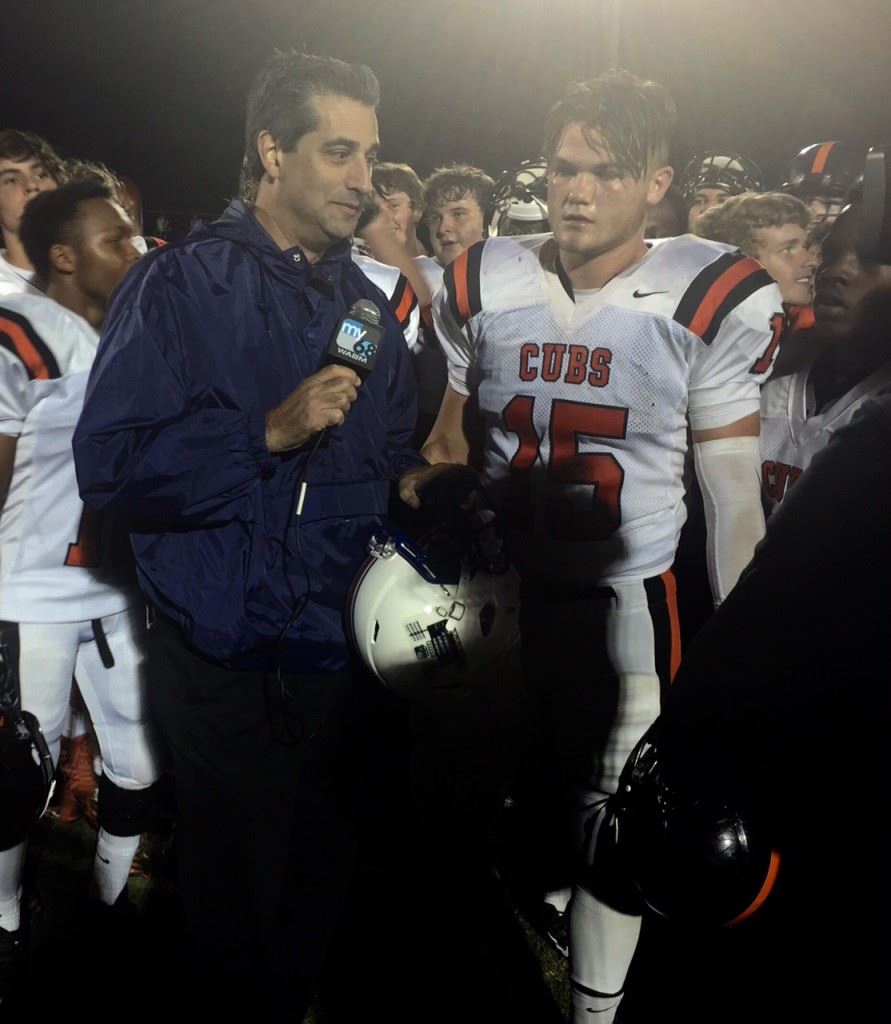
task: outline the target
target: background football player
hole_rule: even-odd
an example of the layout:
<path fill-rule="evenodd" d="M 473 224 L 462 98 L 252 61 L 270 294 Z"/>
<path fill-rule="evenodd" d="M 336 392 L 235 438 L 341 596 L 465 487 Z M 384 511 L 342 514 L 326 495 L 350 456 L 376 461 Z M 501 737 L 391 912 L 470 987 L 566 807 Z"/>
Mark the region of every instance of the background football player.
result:
<path fill-rule="evenodd" d="M 838 215 L 844 204 L 847 193 L 854 185 L 862 171 L 862 160 L 858 159 L 841 143 L 834 140 L 810 145 L 802 149 L 790 163 L 780 190 L 803 200 L 810 210 L 812 226 L 827 222 L 831 223 Z"/>
<path fill-rule="evenodd" d="M 818 452 L 825 448 L 834 433 L 847 424 L 865 401 L 891 386 L 891 353 L 885 316 L 888 308 L 887 295 L 891 285 L 891 265 L 858 255 L 857 246 L 863 212 L 862 192 L 856 190 L 824 240 L 814 305 L 817 330 L 828 341 L 810 367 L 768 382 L 762 393 L 762 483 L 766 509 L 775 510 Z M 881 316 L 870 300 L 881 298 Z"/>
<path fill-rule="evenodd" d="M 720 204 L 728 197 L 746 192 L 760 192 L 762 188 L 762 173 L 752 160 L 738 153 L 724 153 L 709 151 L 693 157 L 681 174 L 679 185 L 682 194 L 688 205 L 687 231 L 695 232 L 698 218 L 709 209 Z"/>
<path fill-rule="evenodd" d="M 729 198 L 718 206 L 706 211 L 696 222 L 696 235 L 734 246 L 760 262 L 779 286 L 787 312 L 791 311 L 798 321 L 809 322 L 812 318 L 804 314 L 812 306 L 814 276 L 818 260 L 817 255 L 809 240 L 811 213 L 802 201 L 780 192 L 749 193 Z"/>
<path fill-rule="evenodd" d="M 764 529 L 758 482 L 758 388 L 770 369 L 782 297 L 758 263 L 726 247 L 683 236 L 649 248 L 644 241 L 645 210 L 661 200 L 673 179 L 667 153 L 676 110 L 664 88 L 621 71 L 570 88 L 547 122 L 548 210 L 554 236 L 488 239 L 451 262 L 433 312 L 449 361 L 449 387 L 424 453 L 433 466 L 407 474 L 400 487 L 404 500 L 417 506 L 417 489 L 443 471 L 436 463 L 466 463 L 471 452 L 466 421 L 477 406 L 484 431 L 483 477 L 511 527 L 511 553 L 523 576 L 522 628 L 526 674 L 541 703 L 539 716 L 557 766 L 556 786 L 566 815 L 567 854 L 587 850 L 593 864 L 602 813 L 632 746 L 659 711 L 660 683 L 667 683 L 680 657 L 671 566 L 684 513 L 682 473 L 689 416 L 698 478 L 706 495 L 710 576 L 716 602 L 730 591 Z M 639 930 L 640 904 L 612 891 L 596 867 L 573 894 L 571 913 L 572 988 L 575 1020 L 613 1020 Z"/>
<path fill-rule="evenodd" d="M 4 639 L 18 682 L 22 708 L 36 714 L 55 762 L 74 676 L 93 720 L 103 760 L 99 802 L 99 831 L 92 880 L 98 905 L 126 907 L 125 885 L 148 810 L 146 794 L 157 774 L 141 712 L 141 656 L 134 620 L 135 592 L 129 582 L 128 559 L 115 558 L 94 514 L 78 498 L 71 442 L 110 294 L 140 255 L 130 240 L 134 229 L 104 186 L 82 181 L 43 194 L 27 206 L 20 228 L 22 242 L 46 296 L 8 296 L 0 304 L 0 563 L 0 610 Z M 16 982 L 22 939 L 20 927 L 21 874 L 26 844 L 0 853 L 0 992 L 7 993 Z"/>
<path fill-rule="evenodd" d="M 25 292 L 38 293 L 39 289 L 32 284 L 33 268 L 19 237 L 19 228 L 23 211 L 28 201 L 40 192 L 56 188 L 64 179 L 63 165 L 60 158 L 46 141 L 31 133 L 8 129 L 0 133 L 0 231 L 3 247 L 0 251 L 0 296 Z"/>

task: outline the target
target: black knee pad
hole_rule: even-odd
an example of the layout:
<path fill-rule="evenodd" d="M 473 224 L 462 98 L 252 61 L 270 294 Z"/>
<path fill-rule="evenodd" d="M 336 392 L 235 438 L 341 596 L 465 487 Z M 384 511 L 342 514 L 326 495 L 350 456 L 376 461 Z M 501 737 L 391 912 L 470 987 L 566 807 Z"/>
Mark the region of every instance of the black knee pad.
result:
<path fill-rule="evenodd" d="M 126 790 L 116 785 L 103 772 L 99 781 L 98 808 L 98 825 L 112 835 L 124 837 L 138 835 L 145 831 L 153 808 L 154 785 L 138 790 Z"/>

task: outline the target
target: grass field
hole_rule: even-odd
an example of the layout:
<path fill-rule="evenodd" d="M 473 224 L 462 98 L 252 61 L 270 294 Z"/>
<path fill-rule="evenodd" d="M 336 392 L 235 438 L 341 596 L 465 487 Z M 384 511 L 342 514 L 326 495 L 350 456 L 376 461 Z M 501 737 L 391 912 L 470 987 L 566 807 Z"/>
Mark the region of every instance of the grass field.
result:
<path fill-rule="evenodd" d="M 566 962 L 550 949 L 506 899 L 504 889 L 487 878 L 469 900 L 470 913 L 456 912 L 456 889 L 448 889 L 424 914 L 411 891 L 418 880 L 365 872 L 360 878 L 352 897 L 332 976 L 323 980 L 321 1002 L 306 1019 L 314 1024 L 352 1020 L 349 1007 L 358 989 L 367 1004 L 370 991 L 387 1022 L 449 1020 L 457 1024 L 498 1024 L 499 1019 L 560 1024 L 569 1012 Z M 149 834 L 141 852 L 151 877 L 131 877 L 128 890 L 137 913 L 112 950 L 91 929 L 85 908 L 96 834 L 84 821 L 64 825 L 47 816 L 35 828 L 29 850 L 26 890 L 33 894 L 29 947 L 28 982 L 23 999 L 7 1001 L 0 1011 L 0 1021 L 34 1020 L 35 1002 L 40 1009 L 38 1018 L 69 1010 L 84 997 L 98 1008 L 105 992 L 130 1006 L 121 1019 L 156 1021 L 175 1005 L 178 982 L 172 954 L 176 901 L 170 857 L 165 853 L 166 837 L 156 832 Z M 396 883 L 408 886 L 409 899 L 396 916 L 385 896 Z M 419 1014 L 418 1009 L 434 996 L 440 1012 Z M 352 984 L 344 987 L 342 976 L 346 960 Z"/>

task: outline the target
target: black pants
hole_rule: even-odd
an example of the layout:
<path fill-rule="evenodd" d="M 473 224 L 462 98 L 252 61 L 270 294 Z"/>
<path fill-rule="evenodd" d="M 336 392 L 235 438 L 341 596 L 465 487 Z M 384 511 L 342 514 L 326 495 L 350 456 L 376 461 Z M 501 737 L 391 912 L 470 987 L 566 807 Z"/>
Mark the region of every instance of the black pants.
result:
<path fill-rule="evenodd" d="M 359 809 L 362 804 L 363 750 L 374 741 L 373 717 L 367 710 L 377 697 L 371 684 L 348 672 L 315 676 L 284 676 L 282 686 L 274 673 L 226 670 L 185 645 L 176 627 L 160 618 L 149 633 L 149 694 L 153 713 L 173 766 L 176 787 L 178 877 L 184 916 L 183 956 L 196 1002 L 206 1008 L 215 997 L 228 1014 L 243 1002 L 253 1010 L 272 1011 L 274 1019 L 301 1020 L 337 924 L 357 860 Z"/>

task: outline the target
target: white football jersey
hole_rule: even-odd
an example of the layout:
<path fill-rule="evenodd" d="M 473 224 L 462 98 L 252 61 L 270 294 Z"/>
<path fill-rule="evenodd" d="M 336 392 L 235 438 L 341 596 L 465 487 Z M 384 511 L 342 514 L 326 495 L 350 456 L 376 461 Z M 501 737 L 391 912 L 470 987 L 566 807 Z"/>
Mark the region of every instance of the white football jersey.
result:
<path fill-rule="evenodd" d="M 812 412 L 815 404 L 809 369 L 769 381 L 762 390 L 762 400 L 760 448 L 762 463 L 762 495 L 768 512 L 773 512 L 816 455 L 825 448 L 836 431 L 847 425 L 865 402 L 891 387 L 891 362 L 879 369 L 816 414 Z"/>
<path fill-rule="evenodd" d="M 416 295 L 406 277 L 397 269 L 358 252 L 354 249 L 352 253 L 352 260 L 359 268 L 390 300 L 392 310 L 402 329 L 409 349 L 414 352 L 417 348 L 420 317 L 420 311 Z"/>
<path fill-rule="evenodd" d="M 0 514 L 0 619 L 19 622 L 70 622 L 98 618 L 121 611 L 133 603 L 133 593 L 115 578 L 99 534 L 99 518 L 80 501 L 71 446 L 73 434 L 82 408 L 88 375 L 98 343 L 98 334 L 85 320 L 46 297 L 21 295 L 0 300 L 0 433 L 18 438 L 9 492 Z"/>
<path fill-rule="evenodd" d="M 450 386 L 461 395 L 473 395 L 486 425 L 484 476 L 512 531 L 511 553 L 520 570 L 553 583 L 577 587 L 657 575 L 671 566 L 684 516 L 682 473 L 688 416 L 694 431 L 727 425 L 759 410 L 759 387 L 769 372 L 783 323 L 781 294 L 761 265 L 732 248 L 688 235 L 652 244 L 641 261 L 590 293 L 575 295 L 557 259 L 552 235 L 492 238 L 460 255 L 445 272 L 444 287 L 433 307 L 437 328 L 448 357 Z"/>
<path fill-rule="evenodd" d="M 34 271 L 29 271 L 13 266 L 6 258 L 6 250 L 0 250 L 0 298 L 12 295 L 27 294 L 39 295 L 44 293 L 33 283 Z"/>

